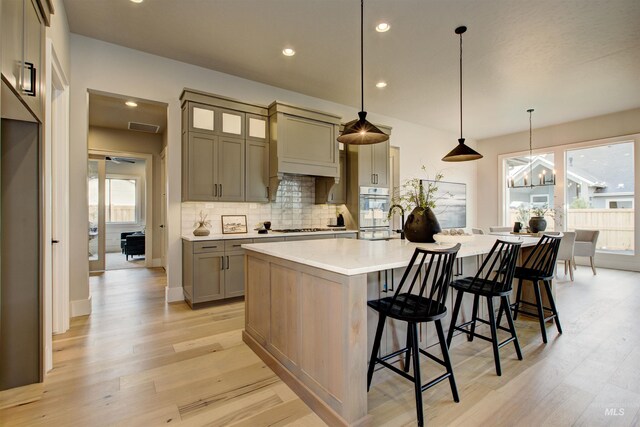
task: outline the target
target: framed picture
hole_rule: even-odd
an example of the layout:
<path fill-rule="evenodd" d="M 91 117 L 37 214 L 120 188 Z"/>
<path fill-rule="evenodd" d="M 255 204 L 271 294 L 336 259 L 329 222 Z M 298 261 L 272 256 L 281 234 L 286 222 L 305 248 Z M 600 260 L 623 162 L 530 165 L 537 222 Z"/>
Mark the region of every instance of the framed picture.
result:
<path fill-rule="evenodd" d="M 247 220 L 245 215 L 221 215 L 222 223 L 222 234 L 240 234 L 247 233 Z"/>
<path fill-rule="evenodd" d="M 466 228 L 466 184 L 462 183 L 440 181 L 436 183 L 438 189 L 435 195 L 436 205 L 434 212 L 440 224 L 441 228 Z M 430 183 L 435 183 L 435 181 L 423 180 L 425 188 Z"/>

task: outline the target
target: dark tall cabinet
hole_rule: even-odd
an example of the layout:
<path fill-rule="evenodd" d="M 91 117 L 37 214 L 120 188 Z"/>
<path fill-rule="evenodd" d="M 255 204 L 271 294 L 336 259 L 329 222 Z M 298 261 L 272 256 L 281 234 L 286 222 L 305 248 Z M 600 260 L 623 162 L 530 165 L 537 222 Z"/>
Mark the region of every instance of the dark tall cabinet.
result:
<path fill-rule="evenodd" d="M 1 123 L 0 156 L 0 359 L 0 390 L 16 387 L 41 381 L 41 327 L 40 232 L 40 123 L 3 119 Z"/>

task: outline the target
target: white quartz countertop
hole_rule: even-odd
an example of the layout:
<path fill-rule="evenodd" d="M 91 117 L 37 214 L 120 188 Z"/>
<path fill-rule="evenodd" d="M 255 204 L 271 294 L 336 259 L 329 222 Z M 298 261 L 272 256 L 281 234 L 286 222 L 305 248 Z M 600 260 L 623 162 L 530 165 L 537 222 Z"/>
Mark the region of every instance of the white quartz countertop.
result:
<path fill-rule="evenodd" d="M 337 230 L 309 232 L 294 232 L 286 233 L 269 231 L 269 234 L 260 234 L 256 231 L 240 234 L 211 234 L 207 236 L 195 236 L 192 234 L 184 234 L 181 236 L 183 240 L 190 241 L 204 241 L 223 240 L 246 239 L 273 238 L 282 237 L 292 237 L 296 236 L 338 234 L 357 233 L 357 230 L 353 230 L 335 229 Z"/>
<path fill-rule="evenodd" d="M 244 249 L 284 259 L 348 276 L 403 267 L 407 266 L 416 247 L 434 250 L 441 248 L 454 246 L 452 244 L 440 245 L 433 243 L 412 243 L 405 240 L 394 239 L 386 241 L 382 240 L 328 239 L 323 240 L 259 243 L 246 244 L 242 245 Z M 473 241 L 463 243 L 458 255 L 459 259 L 489 253 L 493 245 L 498 238 L 507 241 L 522 241 L 524 247 L 533 246 L 539 241 L 538 237 L 475 235 Z"/>

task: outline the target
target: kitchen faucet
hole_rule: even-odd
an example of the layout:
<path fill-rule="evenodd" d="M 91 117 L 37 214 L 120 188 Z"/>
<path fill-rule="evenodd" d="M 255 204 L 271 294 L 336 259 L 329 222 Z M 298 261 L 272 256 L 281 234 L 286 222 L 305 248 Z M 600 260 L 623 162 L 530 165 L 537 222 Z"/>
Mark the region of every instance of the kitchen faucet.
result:
<path fill-rule="evenodd" d="M 395 208 L 399 208 L 401 212 L 401 229 L 399 230 L 392 230 L 398 233 L 400 233 L 401 237 L 400 237 L 403 241 L 405 238 L 404 228 L 405 220 L 405 213 L 403 207 L 397 204 L 395 204 L 390 207 L 389 212 L 390 216 Z"/>

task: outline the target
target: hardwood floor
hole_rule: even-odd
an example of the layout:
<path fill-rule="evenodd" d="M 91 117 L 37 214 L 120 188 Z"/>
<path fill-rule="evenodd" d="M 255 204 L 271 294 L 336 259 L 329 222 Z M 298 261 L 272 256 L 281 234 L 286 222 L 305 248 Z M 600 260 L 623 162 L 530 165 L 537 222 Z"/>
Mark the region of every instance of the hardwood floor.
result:
<path fill-rule="evenodd" d="M 54 337 L 54 367 L 43 384 L 0 393 L 0 425 L 95 426 L 111 425 L 266 426 L 320 426 L 324 423 L 240 341 L 244 323 L 243 301 L 237 301 L 193 311 L 184 303 L 164 304 L 165 272 L 157 269 L 133 269 L 108 272 L 91 278 L 93 312 L 90 317 L 74 318 L 69 332 Z M 537 320 L 521 317 L 516 324 L 525 360 L 518 361 L 511 345 L 501 349 L 503 377 L 496 377 L 490 343 L 461 341 L 450 351 L 462 402 L 454 403 L 446 382 L 424 393 L 425 415 L 428 425 L 586 425 L 640 425 L 640 334 L 637 323 L 640 306 L 640 273 L 600 269 L 595 277 L 586 266 L 577 270 L 575 283 L 561 277 L 557 282 L 557 298 L 564 334 L 559 337 L 551 324 L 548 328 L 549 344 L 542 345 Z M 412 384 L 387 370 L 377 371 L 368 398 L 374 426 L 415 426 L 415 405 Z M 425 379 L 438 373 L 439 367 L 425 360 L 422 367 Z"/>

